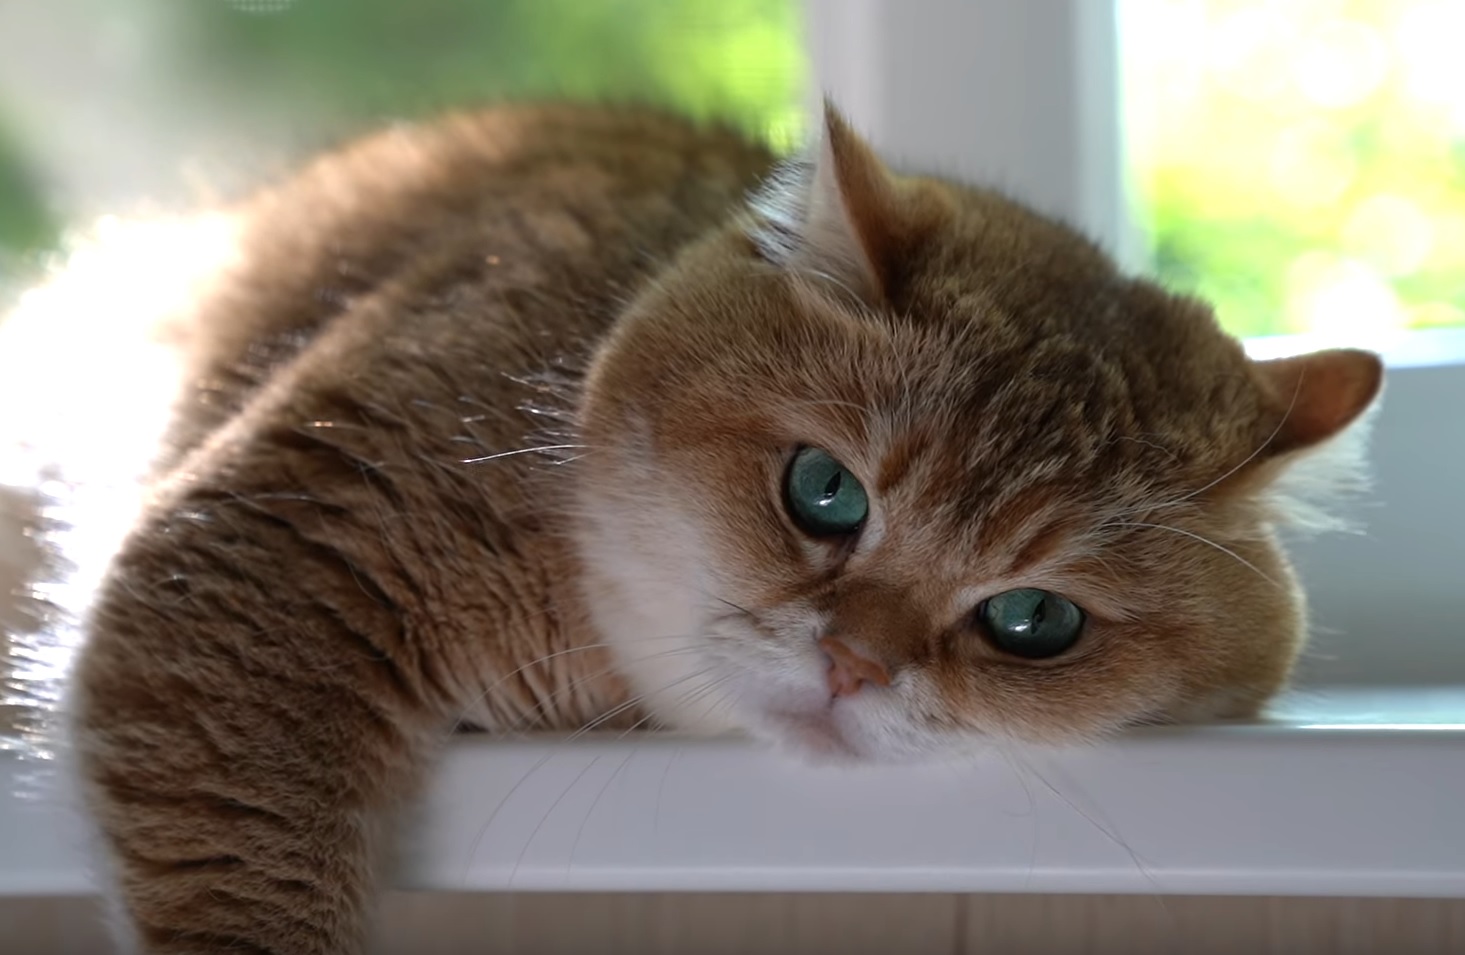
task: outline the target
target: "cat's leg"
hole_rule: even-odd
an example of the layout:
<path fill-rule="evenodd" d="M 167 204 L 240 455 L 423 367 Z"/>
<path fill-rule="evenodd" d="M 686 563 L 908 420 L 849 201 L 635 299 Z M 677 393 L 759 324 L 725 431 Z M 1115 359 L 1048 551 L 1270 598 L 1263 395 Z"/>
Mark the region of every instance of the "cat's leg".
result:
<path fill-rule="evenodd" d="M 351 955 L 363 947 L 382 841 L 394 809 L 411 796 L 444 729 L 442 686 L 427 667 L 399 608 L 360 562 L 293 523 L 222 499 L 211 504 L 179 506 L 135 535 L 121 554 L 99 599 L 74 684 L 74 740 L 89 802 L 112 854 L 121 898 L 138 946 L 146 953 L 272 953 L 276 955 Z"/>

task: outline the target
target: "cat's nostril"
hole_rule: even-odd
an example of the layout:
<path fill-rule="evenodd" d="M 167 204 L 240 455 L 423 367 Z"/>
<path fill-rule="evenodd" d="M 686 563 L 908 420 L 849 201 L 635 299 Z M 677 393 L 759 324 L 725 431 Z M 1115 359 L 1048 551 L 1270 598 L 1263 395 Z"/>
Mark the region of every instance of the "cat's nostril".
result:
<path fill-rule="evenodd" d="M 829 658 L 830 664 L 827 674 L 829 689 L 833 697 L 849 696 L 859 691 L 866 682 L 885 687 L 891 685 L 891 677 L 886 667 L 879 662 L 863 655 L 838 638 L 826 637 L 819 641 L 819 646 Z"/>

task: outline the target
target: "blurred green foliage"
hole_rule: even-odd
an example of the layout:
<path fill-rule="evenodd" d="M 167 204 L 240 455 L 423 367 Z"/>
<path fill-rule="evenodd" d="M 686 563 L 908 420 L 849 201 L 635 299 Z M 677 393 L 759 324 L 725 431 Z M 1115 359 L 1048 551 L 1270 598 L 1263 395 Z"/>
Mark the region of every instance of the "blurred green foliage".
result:
<path fill-rule="evenodd" d="M 1314 330 L 1359 341 L 1380 330 L 1465 324 L 1465 59 L 1457 51 L 1465 30 L 1465 2 L 1447 0 L 1120 0 L 1127 133 L 1136 208 L 1156 269 L 1165 283 L 1209 297 L 1230 329 L 1245 336 Z M 143 22 L 166 25 L 151 40 L 167 93 L 189 102 L 193 116 L 240 108 L 242 115 L 286 117 L 270 128 L 308 131 L 300 148 L 385 120 L 511 97 L 638 100 L 732 120 L 783 148 L 799 141 L 808 71 L 800 0 L 196 0 L 130 0 Z M 48 247 L 57 232 L 19 143 L 7 138 L 0 115 L 0 256 Z"/>
<path fill-rule="evenodd" d="M 41 194 L 35 169 L 21 143 L 0 118 L 0 263 L 37 252 L 52 246 L 58 237 L 59 225 Z"/>
<path fill-rule="evenodd" d="M 1391 330 L 1465 324 L 1465 61 L 1458 49 L 1465 32 L 1465 4 L 1450 0 L 1124 0 L 1121 24 L 1130 160 L 1140 215 L 1158 273 L 1170 286 L 1199 293 L 1216 304 L 1223 323 L 1241 335 L 1315 332 L 1358 342 Z"/>
<path fill-rule="evenodd" d="M 373 124 L 512 97 L 598 99 L 642 102 L 736 123 L 781 148 L 800 140 L 807 69 L 799 0 L 193 0 L 121 0 L 72 0 L 76 8 L 34 9 L 32 15 L 76 44 L 57 55 L 91 56 L 133 48 L 149 65 L 140 69 L 123 55 L 125 75 L 159 120 L 204 146 L 209 130 L 193 136 L 188 124 L 222 114 L 289 142 L 260 141 L 261 154 L 302 152 Z M 55 246 L 59 224 L 41 199 L 37 169 L 0 117 L 0 265 Z M 249 125 L 258 116 L 274 117 L 271 123 Z M 251 157 L 240 156 L 240 166 L 251 168 Z"/>
<path fill-rule="evenodd" d="M 806 69 L 800 5 L 796 0 L 360 0 L 302 0 L 294 4 L 239 1 L 187 4 L 184 71 L 328 121 L 356 122 L 400 117 L 506 97 L 558 97 L 635 100 L 735 121 L 781 145 L 798 136 Z M 250 7 L 279 9 L 274 13 L 248 13 Z"/>

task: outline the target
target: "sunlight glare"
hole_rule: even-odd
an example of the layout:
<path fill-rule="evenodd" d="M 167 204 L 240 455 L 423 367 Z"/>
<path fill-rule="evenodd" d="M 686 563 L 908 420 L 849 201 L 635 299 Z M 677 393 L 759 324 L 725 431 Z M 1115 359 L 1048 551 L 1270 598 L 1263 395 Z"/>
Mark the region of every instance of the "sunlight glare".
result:
<path fill-rule="evenodd" d="M 1434 229 L 1429 217 L 1410 198 L 1385 193 L 1374 195 L 1360 202 L 1349 217 L 1344 228 L 1343 237 L 1349 249 L 1388 276 L 1407 275 L 1417 270 L 1430 255 L 1434 244 Z"/>
<path fill-rule="evenodd" d="M 1352 344 L 1377 343 L 1404 330 L 1405 313 L 1392 287 L 1376 269 L 1364 262 L 1323 252 L 1308 252 L 1294 260 L 1288 270 L 1288 314 L 1297 316 L 1301 330 L 1308 330 L 1320 339 Z"/>
<path fill-rule="evenodd" d="M 1465 132 L 1465 57 L 1461 56 L 1461 43 L 1465 36 L 1465 5 L 1455 0 L 1441 0 L 1431 4 L 1414 4 L 1400 16 L 1394 38 L 1409 98 L 1421 104 L 1430 104 L 1442 108 L 1457 132 Z"/>
<path fill-rule="evenodd" d="M 71 242 L 71 254 L 0 323 L 0 483 L 18 490 L 16 503 L 40 498 L 40 513 L 15 514 L 20 527 L 36 527 L 41 519 L 51 528 L 43 536 L 56 557 L 26 572 L 28 595 L 45 609 L 33 632 L 11 633 L 17 700 L 56 701 L 75 649 L 75 627 L 113 552 L 132 524 L 142 500 L 142 481 L 157 450 L 179 383 L 178 345 L 186 345 L 185 320 L 198 287 L 230 263 L 235 236 L 235 222 L 222 214 L 190 219 L 124 220 L 106 217 Z"/>
<path fill-rule="evenodd" d="M 1390 68 L 1390 52 L 1387 44 L 1376 28 L 1354 20 L 1336 19 L 1321 24 L 1308 34 L 1295 55 L 1292 73 L 1298 88 L 1309 101 L 1326 108 L 1341 109 L 1355 105 L 1379 90 Z"/>

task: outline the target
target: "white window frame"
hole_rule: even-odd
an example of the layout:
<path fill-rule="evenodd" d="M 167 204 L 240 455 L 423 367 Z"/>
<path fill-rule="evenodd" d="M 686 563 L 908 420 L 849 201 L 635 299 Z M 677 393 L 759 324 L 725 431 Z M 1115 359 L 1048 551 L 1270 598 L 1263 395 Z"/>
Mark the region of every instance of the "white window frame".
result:
<path fill-rule="evenodd" d="M 691 741 L 652 737 L 616 742 L 462 740 L 452 747 L 424 808 L 408 833 L 399 885 L 428 889 L 1009 891 L 1437 896 L 1465 896 L 1465 828 L 1458 825 L 1458 795 L 1465 787 L 1465 645 L 1457 613 L 1465 548 L 1460 491 L 1465 489 L 1465 366 L 1417 361 L 1418 337 L 1390 349 L 1390 382 L 1376 441 L 1381 507 L 1365 509 L 1371 535 L 1309 544 L 1298 555 L 1323 627 L 1306 694 L 1291 697 L 1268 724 L 1140 730 L 1088 750 L 1054 752 L 999 746 L 955 765 L 828 770 L 798 766 L 741 741 Z M 1112 0 L 807 0 L 819 86 L 833 93 L 862 131 L 897 160 L 999 186 L 1087 229 L 1129 262 L 1135 248 L 1123 211 Z M 34 803 L 12 795 L 21 771 L 0 763 L 0 895 L 90 892 L 86 829 L 68 792 Z"/>

